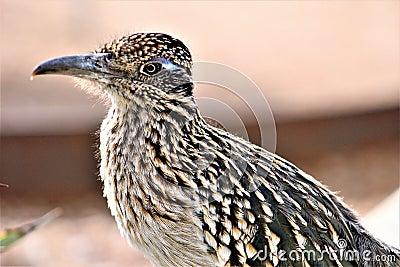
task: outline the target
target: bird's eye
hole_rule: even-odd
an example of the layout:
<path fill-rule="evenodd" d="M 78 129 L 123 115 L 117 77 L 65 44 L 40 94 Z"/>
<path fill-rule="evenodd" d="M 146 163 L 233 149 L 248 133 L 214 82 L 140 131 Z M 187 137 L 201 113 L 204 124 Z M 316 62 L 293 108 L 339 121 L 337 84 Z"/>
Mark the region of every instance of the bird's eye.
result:
<path fill-rule="evenodd" d="M 162 68 L 162 64 L 157 62 L 150 62 L 143 65 L 142 66 L 140 70 L 143 73 L 147 75 L 153 75 L 159 72 Z"/>

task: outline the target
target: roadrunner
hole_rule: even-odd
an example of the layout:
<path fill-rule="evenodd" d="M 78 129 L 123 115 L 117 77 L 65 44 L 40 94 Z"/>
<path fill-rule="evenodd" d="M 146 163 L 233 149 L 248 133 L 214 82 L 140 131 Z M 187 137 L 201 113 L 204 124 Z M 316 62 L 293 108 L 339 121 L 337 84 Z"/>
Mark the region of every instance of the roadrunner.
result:
<path fill-rule="evenodd" d="M 180 41 L 168 35 L 159 33 L 140 33 L 122 37 L 107 44 L 91 54 L 60 57 L 42 63 L 34 69 L 33 75 L 58 74 L 75 76 L 82 87 L 105 95 L 110 101 L 110 109 L 101 126 L 100 135 L 100 174 L 109 207 L 121 233 L 131 245 L 139 248 L 156 266 L 400 266 L 400 253 L 398 249 L 388 246 L 368 233 L 351 210 L 333 193 L 312 177 L 289 162 L 257 145 L 208 124 L 200 114 L 193 95 L 192 60 L 188 48 Z"/>

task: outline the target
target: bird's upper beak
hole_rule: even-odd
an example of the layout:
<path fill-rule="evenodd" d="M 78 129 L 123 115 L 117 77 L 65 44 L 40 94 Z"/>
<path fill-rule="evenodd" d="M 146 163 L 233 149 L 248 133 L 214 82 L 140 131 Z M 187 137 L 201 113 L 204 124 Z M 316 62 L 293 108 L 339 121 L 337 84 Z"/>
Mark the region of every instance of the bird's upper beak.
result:
<path fill-rule="evenodd" d="M 93 53 L 95 54 L 78 55 L 66 56 L 54 58 L 44 62 L 40 64 L 33 70 L 32 75 L 33 76 L 45 74 L 53 74 L 66 75 L 84 78 L 91 77 L 95 73 L 110 73 L 105 59 L 110 54 L 104 53 Z"/>

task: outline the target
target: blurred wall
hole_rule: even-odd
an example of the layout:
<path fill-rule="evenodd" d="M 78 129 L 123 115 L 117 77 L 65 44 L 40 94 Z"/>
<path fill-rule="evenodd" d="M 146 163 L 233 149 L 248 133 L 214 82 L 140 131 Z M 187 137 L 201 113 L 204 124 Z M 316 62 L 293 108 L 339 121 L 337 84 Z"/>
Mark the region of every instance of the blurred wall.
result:
<path fill-rule="evenodd" d="M 289 120 L 379 109 L 397 105 L 400 80 L 399 38 L 400 26 L 399 21 L 400 1 L 284 1 L 228 2 L 176 1 L 28 1 L 2 0 L 1 5 L 1 94 L 2 118 L 1 131 L 3 135 L 81 134 L 93 129 L 105 114 L 103 104 L 72 86 L 71 78 L 52 76 L 29 79 L 31 71 L 39 62 L 56 56 L 89 52 L 114 38 L 127 33 L 146 31 L 165 32 L 182 39 L 189 47 L 195 61 L 209 61 L 222 63 L 237 69 L 255 82 L 268 100 L 276 119 Z M 230 97 L 228 93 L 200 86 L 196 96 L 210 96 L 224 102 Z M 246 112 L 238 105 L 236 112 Z"/>

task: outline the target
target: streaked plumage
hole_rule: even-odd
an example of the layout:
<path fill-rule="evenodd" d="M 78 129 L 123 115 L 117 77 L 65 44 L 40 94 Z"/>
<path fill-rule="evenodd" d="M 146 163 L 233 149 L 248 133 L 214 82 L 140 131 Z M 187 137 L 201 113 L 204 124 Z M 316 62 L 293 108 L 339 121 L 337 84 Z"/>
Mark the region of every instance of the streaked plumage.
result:
<path fill-rule="evenodd" d="M 126 36 L 105 45 L 91 55 L 58 58 L 43 63 L 34 70 L 34 75 L 53 73 L 71 75 L 81 78 L 82 87 L 92 87 L 106 95 L 111 101 L 109 112 L 102 124 L 100 134 L 100 173 L 109 207 L 123 236 L 133 245 L 142 250 L 156 266 L 400 266 L 400 252 L 373 237 L 362 227 L 354 214 L 342 201 L 319 182 L 289 162 L 262 148 L 218 128 L 209 125 L 201 116 L 192 93 L 194 87 L 191 78 L 191 54 L 182 42 L 166 34 L 144 33 Z M 391 257 L 391 262 L 365 261 L 365 251 L 371 251 L 369 258 L 373 259 L 379 256 Z M 343 249 L 347 256 L 342 256 L 339 249 Z"/>

